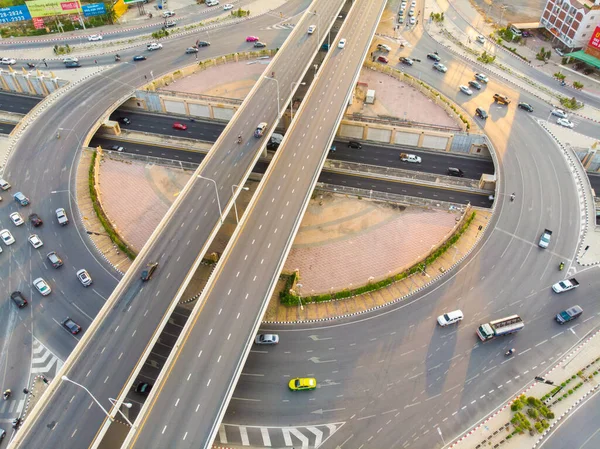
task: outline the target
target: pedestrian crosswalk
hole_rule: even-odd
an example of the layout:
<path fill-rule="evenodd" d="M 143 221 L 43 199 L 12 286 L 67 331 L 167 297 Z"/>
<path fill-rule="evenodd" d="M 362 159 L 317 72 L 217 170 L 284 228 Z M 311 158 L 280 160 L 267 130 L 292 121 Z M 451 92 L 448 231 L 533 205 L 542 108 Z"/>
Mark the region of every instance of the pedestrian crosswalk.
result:
<path fill-rule="evenodd" d="M 52 352 L 36 339 L 34 337 L 33 342 L 33 348 L 31 372 L 32 376 L 40 375 L 42 374 L 49 378 L 53 378 L 55 374 L 59 371 L 63 364 L 63 361 L 53 354 Z"/>
<path fill-rule="evenodd" d="M 0 407 L 0 420 L 5 419 L 12 419 L 19 416 L 24 407 L 26 400 L 23 394 L 23 399 L 13 399 L 13 395 L 10 396 L 12 397 L 7 400 L 2 400 Z"/>
<path fill-rule="evenodd" d="M 344 425 L 344 421 L 335 423 L 321 424 L 312 426 L 288 427 L 245 426 L 226 424 L 221 424 L 215 442 L 223 445 L 228 444 L 256 447 L 290 447 L 306 449 L 317 449 L 328 439 Z"/>

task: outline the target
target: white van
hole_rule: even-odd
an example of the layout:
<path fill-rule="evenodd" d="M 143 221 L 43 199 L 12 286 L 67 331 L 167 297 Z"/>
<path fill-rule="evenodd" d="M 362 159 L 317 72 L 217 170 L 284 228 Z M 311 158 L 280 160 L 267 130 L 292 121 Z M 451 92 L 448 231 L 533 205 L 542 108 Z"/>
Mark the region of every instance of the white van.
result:
<path fill-rule="evenodd" d="M 11 188 L 11 185 L 7 181 L 2 178 L 0 178 L 0 188 L 5 191 Z"/>
<path fill-rule="evenodd" d="M 206 0 L 205 3 L 208 6 L 214 6 L 219 5 L 219 1 L 217 0 Z"/>

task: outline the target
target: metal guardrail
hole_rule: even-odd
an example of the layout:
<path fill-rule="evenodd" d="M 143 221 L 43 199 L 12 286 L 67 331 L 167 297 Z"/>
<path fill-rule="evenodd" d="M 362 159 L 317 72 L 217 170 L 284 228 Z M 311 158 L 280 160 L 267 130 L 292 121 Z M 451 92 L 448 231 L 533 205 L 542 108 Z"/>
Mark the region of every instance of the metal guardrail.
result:
<path fill-rule="evenodd" d="M 359 198 L 364 198 L 398 204 L 425 207 L 423 208 L 437 209 L 446 211 L 451 210 L 457 210 L 464 211 L 467 205 L 463 204 L 447 202 L 403 195 L 390 193 L 379 191 L 363 189 L 353 187 L 333 185 L 319 182 L 315 188 L 319 190 L 334 193 L 355 196 Z"/>
<path fill-rule="evenodd" d="M 192 93 L 170 90 L 168 90 L 163 87 L 154 92 L 159 95 L 170 95 L 178 97 L 188 98 L 198 100 L 202 100 L 215 103 L 223 103 L 237 105 L 241 105 L 244 100 L 240 100 L 231 98 Z"/>
<path fill-rule="evenodd" d="M 371 123 L 386 124 L 392 126 L 399 126 L 411 128 L 427 129 L 446 132 L 462 132 L 462 128 L 458 127 L 444 126 L 412 121 L 395 117 L 379 116 L 380 117 L 366 116 L 359 113 L 354 113 L 345 117 L 356 121 Z"/>

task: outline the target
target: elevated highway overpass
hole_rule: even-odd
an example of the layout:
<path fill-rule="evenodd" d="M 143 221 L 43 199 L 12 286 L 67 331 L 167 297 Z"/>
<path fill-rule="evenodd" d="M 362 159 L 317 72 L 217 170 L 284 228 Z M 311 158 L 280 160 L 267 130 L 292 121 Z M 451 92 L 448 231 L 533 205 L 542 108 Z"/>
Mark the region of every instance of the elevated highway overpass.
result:
<path fill-rule="evenodd" d="M 256 193 L 197 304 L 123 447 L 158 448 L 173 446 L 180 448 L 207 448 L 211 445 L 230 400 L 265 310 L 308 203 L 338 126 L 352 93 L 385 4 L 384 0 L 365 0 L 354 3 L 338 36 L 348 39 L 345 48 L 334 48 L 330 51 Z"/>
<path fill-rule="evenodd" d="M 139 255 L 131 269 L 118 285 L 38 405 L 33 409 L 12 443 L 12 447 L 35 448 L 78 448 L 90 446 L 103 429 L 108 429 L 111 423 L 99 407 L 91 407 L 85 392 L 71 383 L 61 381 L 60 376 L 65 375 L 74 381 L 86 386 L 105 403 L 110 398 L 123 397 L 132 384 L 137 364 L 151 347 L 220 226 L 223 214 L 227 213 L 233 202 L 232 186 L 241 186 L 255 164 L 270 132 L 276 125 L 279 109 L 289 101 L 294 86 L 292 82 L 301 80 L 320 46 L 315 35 L 307 36 L 306 29 L 316 19 L 308 17 L 301 21 L 266 70 L 276 72 L 277 79 L 259 79 L 237 114 L 216 142 L 212 152 L 202 163 L 197 172 L 198 176 L 187 185 Z M 37 119 L 45 125 L 27 129 L 18 144 L 19 155 L 27 153 L 20 151 L 19 146 L 46 149 L 49 156 L 53 147 L 61 148 L 65 145 L 79 146 L 88 139 L 77 127 L 98 120 L 100 112 L 81 113 L 79 106 L 93 97 L 96 110 L 106 111 L 131 94 L 130 85 L 116 80 L 129 75 L 131 83 L 142 84 L 145 71 L 123 64 L 110 76 L 101 75 L 86 82 L 67 98 L 60 98 Z M 319 25 L 326 30 L 337 17 L 344 2 L 339 1 L 315 3 L 319 8 Z M 157 74 L 181 60 L 180 55 L 169 55 L 182 51 L 180 41 L 165 42 L 161 60 L 153 70 Z M 220 30 L 228 39 L 221 52 L 234 51 L 236 39 L 244 40 L 244 30 Z M 149 284 L 143 284 L 139 277 L 141 269 L 151 261 L 159 261 L 159 269 Z M 269 124 L 263 139 L 256 139 L 251 135 L 258 123 L 263 121 Z M 57 128 L 63 128 L 60 141 L 46 142 L 48 135 L 54 135 Z M 242 146 L 236 143 L 238 133 L 245 137 Z M 114 417 L 118 411 L 113 408 L 110 413 Z"/>

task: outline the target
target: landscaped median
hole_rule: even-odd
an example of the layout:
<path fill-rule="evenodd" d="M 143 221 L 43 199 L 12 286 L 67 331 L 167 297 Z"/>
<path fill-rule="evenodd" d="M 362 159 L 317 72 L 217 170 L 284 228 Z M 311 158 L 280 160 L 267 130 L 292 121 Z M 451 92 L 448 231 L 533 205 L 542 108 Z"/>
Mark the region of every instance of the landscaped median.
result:
<path fill-rule="evenodd" d="M 470 252 L 483 234 L 492 212 L 469 208 L 463 215 L 463 220 L 459 223 L 451 236 L 432 250 L 421 260 L 415 261 L 413 266 L 389 277 L 354 288 L 318 295 L 297 295 L 301 288 L 298 273 L 283 274 L 278 285 L 279 297 L 274 295 L 263 320 L 267 322 L 321 321 L 359 314 L 401 301 L 416 292 L 436 281 L 448 271 L 459 264 Z M 353 263 L 369 263 L 368 260 L 360 260 Z"/>
<path fill-rule="evenodd" d="M 561 420 L 577 407 L 585 398 L 597 390 L 600 378 L 600 348 L 599 344 L 600 331 L 595 331 L 591 336 L 586 338 L 545 373 L 541 373 L 519 393 L 474 427 L 466 432 L 456 441 L 448 446 L 453 449 L 481 449 L 489 447 L 507 449 L 536 448 Z"/>

